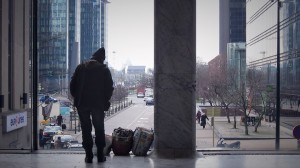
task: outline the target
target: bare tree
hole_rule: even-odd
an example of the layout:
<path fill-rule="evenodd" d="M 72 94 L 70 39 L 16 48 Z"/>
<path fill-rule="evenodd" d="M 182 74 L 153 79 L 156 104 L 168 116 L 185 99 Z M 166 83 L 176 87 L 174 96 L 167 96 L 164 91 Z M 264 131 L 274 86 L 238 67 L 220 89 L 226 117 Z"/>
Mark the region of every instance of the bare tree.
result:
<path fill-rule="evenodd" d="M 225 74 L 223 77 L 211 78 L 210 81 L 211 81 L 210 84 L 211 89 L 213 90 L 216 96 L 216 101 L 220 103 L 222 107 L 224 107 L 227 118 L 228 123 L 231 123 L 230 118 L 229 109 L 229 105 L 233 103 L 232 97 L 230 89 L 230 83 L 224 78 L 226 78 Z M 234 127 L 235 128 L 236 128 L 235 124 Z"/>
<path fill-rule="evenodd" d="M 113 100 L 111 101 L 119 101 L 119 102 L 125 99 L 125 97 L 129 96 L 128 95 L 128 92 L 125 87 L 121 85 L 117 85 L 115 88 L 111 99 Z"/>
<path fill-rule="evenodd" d="M 253 88 L 251 85 L 246 87 L 246 83 L 244 79 L 240 78 L 240 80 L 236 80 L 237 77 L 240 72 L 239 72 L 235 69 L 228 69 L 227 78 L 229 83 L 228 83 L 230 87 L 229 90 L 229 96 L 230 96 L 233 103 L 236 107 L 237 108 L 243 112 L 243 121 L 245 128 L 245 135 L 249 135 L 247 120 L 248 114 L 247 114 L 249 103 L 248 98 L 249 100 L 250 95 L 252 92 Z"/>
<path fill-rule="evenodd" d="M 271 85 L 267 85 L 267 83 L 265 80 L 264 75 L 262 71 L 252 68 L 248 70 L 247 74 L 247 78 L 248 86 L 252 86 L 252 91 L 250 99 L 249 110 L 254 109 L 256 114 L 258 115 L 257 120 L 259 120 L 255 123 L 255 127 L 254 132 L 258 132 L 258 128 L 261 122 L 261 121 L 271 107 L 271 103 L 275 104 L 275 97 L 276 97 Z"/>
<path fill-rule="evenodd" d="M 202 100 L 203 104 L 205 102 L 206 98 L 206 97 L 205 93 L 208 87 L 208 68 L 207 64 L 199 62 L 197 62 L 196 67 L 196 97 L 198 100 Z"/>

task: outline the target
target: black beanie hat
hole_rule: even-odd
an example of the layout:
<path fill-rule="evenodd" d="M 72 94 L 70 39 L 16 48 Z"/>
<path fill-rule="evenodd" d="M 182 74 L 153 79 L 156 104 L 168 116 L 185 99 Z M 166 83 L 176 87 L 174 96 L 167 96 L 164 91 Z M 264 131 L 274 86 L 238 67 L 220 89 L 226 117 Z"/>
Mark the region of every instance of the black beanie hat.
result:
<path fill-rule="evenodd" d="M 99 48 L 92 56 L 92 59 L 94 59 L 98 61 L 103 62 L 105 59 L 105 51 L 104 47 Z"/>

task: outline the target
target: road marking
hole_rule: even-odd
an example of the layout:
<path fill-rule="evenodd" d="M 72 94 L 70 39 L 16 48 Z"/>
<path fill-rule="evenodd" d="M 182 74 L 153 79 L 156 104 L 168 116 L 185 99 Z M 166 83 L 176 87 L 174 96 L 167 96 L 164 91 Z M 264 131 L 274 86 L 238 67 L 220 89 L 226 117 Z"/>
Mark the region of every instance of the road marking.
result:
<path fill-rule="evenodd" d="M 140 115 L 136 117 L 136 119 L 132 121 L 128 126 L 127 124 L 127 128 L 128 128 L 139 119 L 140 119 L 143 114 L 145 113 L 145 110 L 143 110 L 140 114 Z"/>

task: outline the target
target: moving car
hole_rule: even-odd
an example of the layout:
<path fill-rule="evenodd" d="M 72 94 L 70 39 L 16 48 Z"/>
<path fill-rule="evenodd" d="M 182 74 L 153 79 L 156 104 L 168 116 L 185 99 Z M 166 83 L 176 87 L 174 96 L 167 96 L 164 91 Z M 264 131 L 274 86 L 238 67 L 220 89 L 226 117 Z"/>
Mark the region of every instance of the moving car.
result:
<path fill-rule="evenodd" d="M 146 100 L 146 105 L 154 105 L 154 98 L 150 97 L 147 99 Z"/>
<path fill-rule="evenodd" d="M 151 96 L 146 96 L 144 97 L 144 101 L 145 101 L 150 98 L 153 98 L 153 95 L 149 95 Z"/>
<path fill-rule="evenodd" d="M 144 98 L 145 97 L 144 93 L 140 92 L 137 94 L 137 98 Z"/>
<path fill-rule="evenodd" d="M 53 102 L 54 103 L 58 101 L 57 99 L 47 95 L 42 95 L 39 99 L 40 102 L 45 102 L 48 98 L 49 102 Z"/>

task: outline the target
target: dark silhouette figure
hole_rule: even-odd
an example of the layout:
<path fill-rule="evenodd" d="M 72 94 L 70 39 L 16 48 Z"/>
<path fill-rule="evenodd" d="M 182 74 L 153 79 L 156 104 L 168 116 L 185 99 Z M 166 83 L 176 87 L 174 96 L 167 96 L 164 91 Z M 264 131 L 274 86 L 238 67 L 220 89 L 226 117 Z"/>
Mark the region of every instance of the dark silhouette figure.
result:
<path fill-rule="evenodd" d="M 201 124 L 200 124 L 203 128 L 204 129 L 206 125 L 206 119 L 209 120 L 209 119 L 205 113 L 204 112 L 201 116 Z"/>
<path fill-rule="evenodd" d="M 40 129 L 39 132 L 39 143 L 40 147 L 44 147 L 45 142 L 44 141 L 43 133 L 43 129 Z"/>
<path fill-rule="evenodd" d="M 62 124 L 63 119 L 60 113 L 57 117 L 56 121 L 57 125 L 61 126 Z"/>
<path fill-rule="evenodd" d="M 77 108 L 82 130 L 83 147 L 86 153 L 85 162 L 92 163 L 93 157 L 92 146 L 93 148 L 93 140 L 91 132 L 92 130 L 92 124 L 94 125 L 96 138 L 95 139 L 95 143 L 97 147 L 97 152 L 98 162 L 104 162 L 106 159 L 103 154 L 103 150 L 105 145 L 104 119 L 105 115 L 104 111 L 108 110 L 110 106 L 110 99 L 114 90 L 113 83 L 110 70 L 103 63 L 105 59 L 105 48 L 100 48 L 92 55 L 91 59 L 86 62 L 82 63 L 77 66 L 73 75 L 71 79 L 70 86 L 70 92 L 74 99 L 74 106 Z"/>
<path fill-rule="evenodd" d="M 200 124 L 201 112 L 199 110 L 196 115 L 198 123 L 199 124 Z"/>

